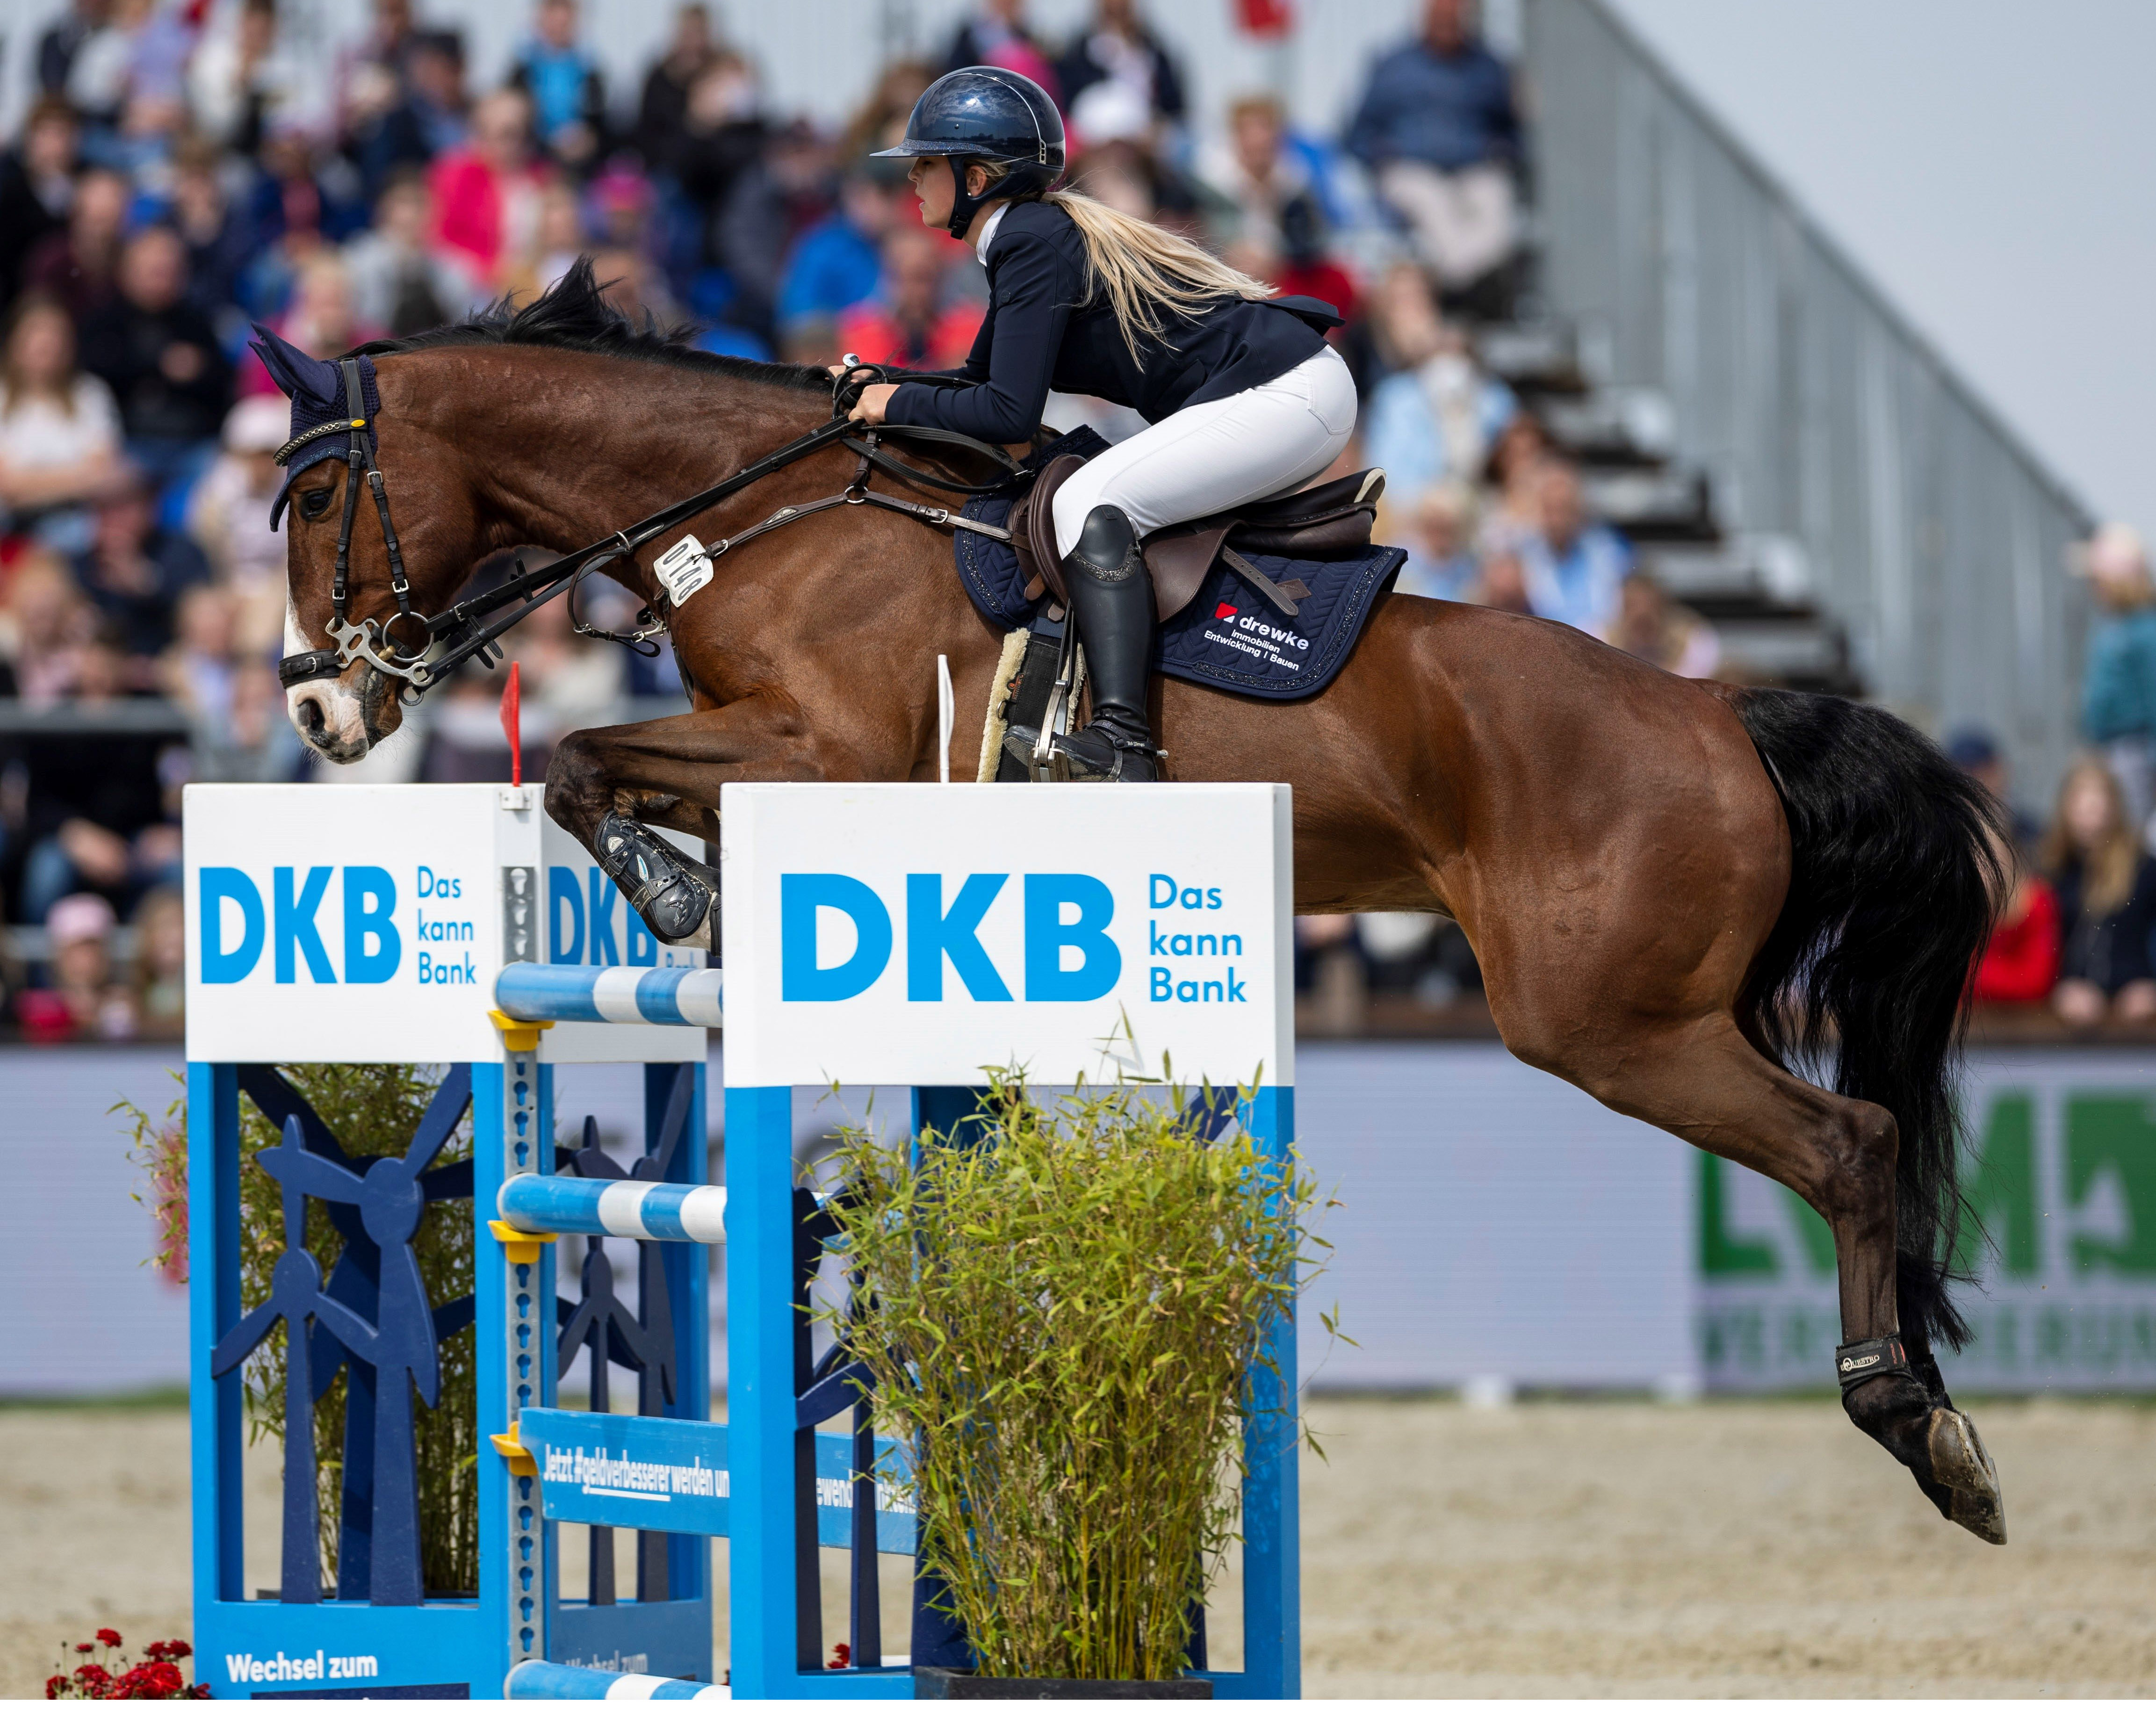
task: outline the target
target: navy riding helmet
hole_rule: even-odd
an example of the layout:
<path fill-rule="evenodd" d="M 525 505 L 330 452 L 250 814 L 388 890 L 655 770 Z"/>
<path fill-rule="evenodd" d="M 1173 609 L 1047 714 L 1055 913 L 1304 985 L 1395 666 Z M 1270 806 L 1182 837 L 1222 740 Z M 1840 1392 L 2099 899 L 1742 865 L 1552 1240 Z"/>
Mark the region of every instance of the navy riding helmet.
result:
<path fill-rule="evenodd" d="M 896 147 L 873 153 L 886 157 L 950 157 L 956 194 L 948 228 L 954 237 L 963 238 L 982 203 L 993 199 L 1045 192 L 1062 174 L 1065 162 L 1065 130 L 1055 103 L 1040 85 L 1017 73 L 997 67 L 977 65 L 948 73 L 925 90 L 911 112 L 903 141 Z M 1008 171 L 983 198 L 973 198 L 965 187 L 965 169 L 973 161 L 998 164 Z"/>

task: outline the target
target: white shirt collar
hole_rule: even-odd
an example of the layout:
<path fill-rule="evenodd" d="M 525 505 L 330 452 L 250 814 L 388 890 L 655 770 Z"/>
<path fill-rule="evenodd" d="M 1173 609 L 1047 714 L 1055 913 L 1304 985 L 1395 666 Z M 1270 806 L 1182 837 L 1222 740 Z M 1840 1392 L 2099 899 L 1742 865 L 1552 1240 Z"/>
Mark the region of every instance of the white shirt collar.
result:
<path fill-rule="evenodd" d="M 1003 220 L 1011 207 L 1009 200 L 1004 200 L 996 204 L 982 228 L 975 248 L 978 259 L 985 267 L 987 251 Z"/>

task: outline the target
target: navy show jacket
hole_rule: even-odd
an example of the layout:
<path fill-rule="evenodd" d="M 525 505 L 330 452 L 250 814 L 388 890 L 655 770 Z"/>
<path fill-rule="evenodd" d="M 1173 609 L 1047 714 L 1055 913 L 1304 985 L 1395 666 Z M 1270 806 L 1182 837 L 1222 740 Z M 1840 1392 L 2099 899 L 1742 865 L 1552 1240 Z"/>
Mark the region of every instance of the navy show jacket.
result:
<path fill-rule="evenodd" d="M 1053 204 L 1024 200 L 1009 205 L 986 251 L 991 300 L 979 333 L 963 367 L 955 374 L 903 382 L 886 408 L 886 423 L 937 427 L 993 443 L 1023 443 L 1040 424 L 1050 390 L 1094 396 L 1133 408 L 1151 424 L 1193 403 L 1219 399 L 1271 381 L 1321 352 L 1324 341 L 1308 312 L 1270 302 L 1226 299 L 1187 317 L 1162 309 L 1162 337 L 1141 337 L 1134 355 L 1104 293 L 1087 298 L 1088 269 L 1083 238 L 1070 216 Z"/>

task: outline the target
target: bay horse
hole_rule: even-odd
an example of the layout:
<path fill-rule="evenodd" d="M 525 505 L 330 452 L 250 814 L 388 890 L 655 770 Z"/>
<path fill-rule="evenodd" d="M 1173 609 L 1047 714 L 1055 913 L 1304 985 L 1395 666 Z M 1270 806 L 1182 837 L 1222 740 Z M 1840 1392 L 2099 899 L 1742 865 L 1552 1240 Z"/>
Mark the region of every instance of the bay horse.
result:
<path fill-rule="evenodd" d="M 1831 1226 L 1845 1346 L 1838 1358 L 1851 1419 L 1906 1466 L 1943 1515 L 1994 1543 L 2005 1538 L 1999 1479 L 1972 1424 L 1948 1399 L 1934 1348 L 1968 1339 L 1948 1286 L 1962 1225 L 1953 1094 L 1966 981 L 1996 913 L 1995 803 L 1916 731 L 1883 711 L 1833 698 L 1681 680 L 1558 623 L 1394 593 L 1382 597 L 1336 681 L 1316 697 L 1277 704 L 1159 680 L 1152 718 L 1178 778 L 1292 783 L 1296 911 L 1427 911 L 1455 919 L 1473 946 L 1505 1046 L 1607 1104 L 1790 1187 Z M 873 508 L 841 508 L 734 549 L 676 615 L 651 572 L 656 542 L 619 576 L 670 624 L 691 712 L 569 735 L 552 757 L 545 806 L 587 845 L 610 814 L 716 838 L 720 787 L 732 781 L 933 780 L 938 774 L 934 655 L 949 656 L 961 737 L 979 734 L 1002 643 L 956 578 L 949 531 Z M 394 507 L 410 601 L 439 613 L 490 552 L 586 545 L 741 468 L 829 418 L 832 385 L 821 369 L 706 356 L 613 310 L 582 265 L 546 295 L 444 330 L 366 347 L 378 380 L 378 470 Z M 351 617 L 392 619 L 390 545 L 367 509 L 339 506 L 357 467 L 328 461 L 297 475 L 288 552 L 292 651 L 326 647 L 339 517 L 351 543 Z M 371 663 L 330 670 L 290 688 L 293 722 L 330 761 L 355 761 L 399 723 L 399 681 Z M 855 457 L 830 447 L 757 482 L 690 523 L 706 544 L 850 483 Z M 937 472 L 983 474 L 924 445 Z M 956 500 L 899 485 L 929 506 Z"/>

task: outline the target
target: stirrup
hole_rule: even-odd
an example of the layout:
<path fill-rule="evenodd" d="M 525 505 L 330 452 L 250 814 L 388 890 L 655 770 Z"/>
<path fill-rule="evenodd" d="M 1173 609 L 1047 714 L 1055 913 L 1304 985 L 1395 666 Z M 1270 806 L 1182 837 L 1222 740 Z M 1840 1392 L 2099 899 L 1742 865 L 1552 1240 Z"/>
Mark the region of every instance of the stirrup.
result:
<path fill-rule="evenodd" d="M 1066 776 L 1074 782 L 1150 783 L 1158 782 L 1158 753 L 1147 742 L 1125 744 L 1096 726 L 1088 726 L 1077 732 L 1055 735 L 1050 742 L 1051 760 L 1059 764 Z M 1113 765 L 1106 768 L 1070 745 L 1078 739 L 1106 743 Z"/>
<path fill-rule="evenodd" d="M 630 908 L 639 915 L 662 943 L 691 946 L 701 933 L 704 944 L 716 946 L 708 930 L 719 890 L 713 873 L 640 823 L 611 812 L 602 821 L 595 834 L 595 848 L 603 871 L 620 886 Z"/>

